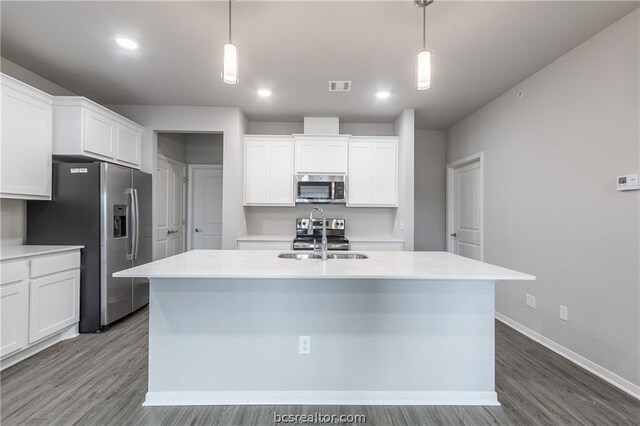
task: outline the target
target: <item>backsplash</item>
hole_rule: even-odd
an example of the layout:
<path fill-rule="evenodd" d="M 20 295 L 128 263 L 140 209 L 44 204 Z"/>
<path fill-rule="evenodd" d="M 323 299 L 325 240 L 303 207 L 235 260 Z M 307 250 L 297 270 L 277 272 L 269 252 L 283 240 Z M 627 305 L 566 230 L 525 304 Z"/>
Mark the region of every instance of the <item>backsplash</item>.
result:
<path fill-rule="evenodd" d="M 319 206 L 324 210 L 326 217 L 339 218 L 345 218 L 346 238 L 356 236 L 393 236 L 397 208 L 349 208 L 339 205 L 323 205 Z M 245 207 L 245 214 L 247 225 L 247 234 L 252 235 L 289 235 L 293 238 L 295 231 L 295 219 L 299 217 L 308 217 L 313 206 L 296 206 L 294 207 Z"/>
<path fill-rule="evenodd" d="M 25 244 L 26 236 L 26 201 L 22 200 L 4 199 L 0 199 L 0 245 L 4 246 Z"/>

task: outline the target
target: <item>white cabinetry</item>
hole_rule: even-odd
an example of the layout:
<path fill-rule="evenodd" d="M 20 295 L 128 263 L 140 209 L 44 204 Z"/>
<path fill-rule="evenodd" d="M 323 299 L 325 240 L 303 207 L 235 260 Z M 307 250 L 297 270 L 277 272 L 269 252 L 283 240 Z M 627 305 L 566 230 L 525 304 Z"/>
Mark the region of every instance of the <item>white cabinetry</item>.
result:
<path fill-rule="evenodd" d="M 87 157 L 115 163 L 135 168 L 140 168 L 141 160 L 141 147 L 143 128 L 137 124 L 83 97 L 53 97 L 53 154 L 68 157 Z"/>
<path fill-rule="evenodd" d="M 347 206 L 380 207 L 397 207 L 398 193 L 398 137 L 352 137 L 348 144 L 349 148 L 348 161 L 349 166 L 348 177 L 348 195 Z"/>
<path fill-rule="evenodd" d="M 295 141 L 295 173 L 324 174 L 338 174 L 347 173 L 348 142 L 350 135 L 294 135 Z"/>
<path fill-rule="evenodd" d="M 404 247 L 404 242 L 400 241 L 350 241 L 350 247 L 351 251 L 402 251 Z"/>
<path fill-rule="evenodd" d="M 2 262 L 2 272 L 0 284 L 0 312 L 1 318 L 0 329 L 0 356 L 3 357 L 24 348 L 27 344 L 28 324 L 28 261 L 20 260 L 22 261 Z"/>
<path fill-rule="evenodd" d="M 289 136 L 272 136 L 253 135 L 245 137 L 245 167 L 244 190 L 244 205 L 270 205 L 275 206 L 279 205 L 290 206 L 294 205 L 294 147 L 293 138 Z"/>
<path fill-rule="evenodd" d="M 33 199 L 42 199 L 47 200 L 51 198 L 52 115 L 51 96 L 19 81 L 2 74 L 1 78 L 2 92 L 1 110 L 0 169 L 0 198 Z"/>
<path fill-rule="evenodd" d="M 53 344 L 69 335 L 76 335 L 77 331 L 75 327 L 79 320 L 80 260 L 80 250 L 77 249 L 58 253 L 36 255 L 15 260 L 5 260 L 1 262 L 0 301 L 1 326 L 0 341 L 0 357 L 2 357 L 2 368 L 9 366 Z"/>
<path fill-rule="evenodd" d="M 65 253 L 37 258 L 32 260 L 31 273 L 29 305 L 29 343 L 33 343 L 67 327 L 79 321 L 79 304 L 80 272 L 78 268 L 80 264 L 80 252 Z"/>
<path fill-rule="evenodd" d="M 237 248 L 240 250 L 275 250 L 288 251 L 292 250 L 292 239 L 288 241 L 255 240 L 237 240 Z"/>

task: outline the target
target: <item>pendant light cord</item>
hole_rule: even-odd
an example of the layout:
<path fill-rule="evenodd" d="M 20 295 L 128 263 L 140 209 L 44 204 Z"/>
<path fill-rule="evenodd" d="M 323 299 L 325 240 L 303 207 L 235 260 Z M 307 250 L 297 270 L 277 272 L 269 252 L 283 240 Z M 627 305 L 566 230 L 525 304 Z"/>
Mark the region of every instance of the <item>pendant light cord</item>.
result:
<path fill-rule="evenodd" d="M 426 12 L 427 4 L 425 3 L 423 7 L 423 50 L 426 50 Z"/>
<path fill-rule="evenodd" d="M 232 19 L 231 15 L 232 13 L 231 0 L 229 0 L 229 44 L 231 44 L 232 25 Z"/>

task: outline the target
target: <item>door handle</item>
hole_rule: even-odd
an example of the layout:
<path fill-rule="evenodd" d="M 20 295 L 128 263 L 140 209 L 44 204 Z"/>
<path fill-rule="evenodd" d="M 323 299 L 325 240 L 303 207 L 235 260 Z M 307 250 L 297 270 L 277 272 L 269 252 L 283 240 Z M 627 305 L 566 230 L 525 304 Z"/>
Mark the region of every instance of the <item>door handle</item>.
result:
<path fill-rule="evenodd" d="M 167 233 L 167 235 L 171 235 L 176 233 L 179 231 L 172 230 L 168 230 Z"/>
<path fill-rule="evenodd" d="M 201 229 L 197 228 L 196 227 L 194 231 L 198 233 L 202 231 Z"/>
<path fill-rule="evenodd" d="M 450 236 L 456 238 L 457 237 L 457 233 L 454 233 L 450 234 Z"/>

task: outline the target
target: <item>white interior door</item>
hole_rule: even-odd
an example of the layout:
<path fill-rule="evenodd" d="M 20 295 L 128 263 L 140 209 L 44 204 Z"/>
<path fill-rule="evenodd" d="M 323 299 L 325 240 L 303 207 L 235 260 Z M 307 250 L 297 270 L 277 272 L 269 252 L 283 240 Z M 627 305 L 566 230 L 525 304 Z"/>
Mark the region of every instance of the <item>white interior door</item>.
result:
<path fill-rule="evenodd" d="M 170 229 L 170 200 L 171 196 L 170 192 L 172 173 L 172 166 L 165 160 L 158 157 L 156 174 L 155 178 L 156 182 L 156 207 L 157 211 L 156 216 L 156 258 L 160 259 L 171 256 L 170 243 L 171 236 Z"/>
<path fill-rule="evenodd" d="M 172 236 L 172 255 L 176 255 L 185 251 L 185 199 L 186 201 L 184 189 L 186 180 L 186 165 L 179 163 L 172 163 L 172 171 L 173 175 L 172 182 L 173 186 L 171 202 L 172 216 L 171 224 Z"/>
<path fill-rule="evenodd" d="M 191 240 L 191 247 L 194 249 L 221 249 L 222 233 L 222 168 L 218 166 L 190 166 L 191 170 L 190 176 L 191 194 L 192 219 L 190 224 Z"/>
<path fill-rule="evenodd" d="M 455 166 L 449 168 L 451 181 L 450 189 L 452 201 L 448 207 L 452 210 L 449 216 L 451 220 L 450 229 L 450 251 L 456 254 L 478 260 L 483 260 L 482 233 L 482 159 L 478 159 Z"/>
<path fill-rule="evenodd" d="M 175 255 L 184 251 L 185 189 L 186 165 L 160 157 L 157 162 L 156 181 L 156 259 Z"/>

